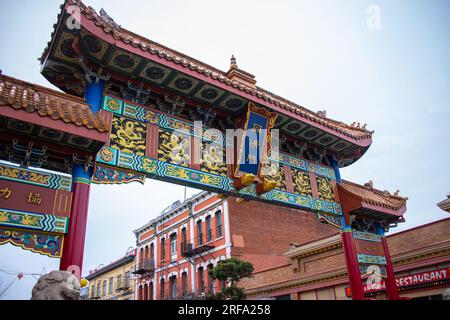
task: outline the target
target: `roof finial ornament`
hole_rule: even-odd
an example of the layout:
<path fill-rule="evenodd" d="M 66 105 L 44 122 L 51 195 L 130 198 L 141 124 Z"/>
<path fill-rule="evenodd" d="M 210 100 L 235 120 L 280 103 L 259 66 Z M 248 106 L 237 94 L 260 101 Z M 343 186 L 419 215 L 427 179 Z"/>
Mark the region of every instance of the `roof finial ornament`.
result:
<path fill-rule="evenodd" d="M 373 182 L 374 181 L 370 180 L 368 182 L 363 185 L 369 189 L 372 189 L 373 187 Z"/>
<path fill-rule="evenodd" d="M 122 27 L 116 23 L 107 13 L 102 7 L 99 13 L 100 13 L 100 17 L 104 19 L 103 20 L 109 24 L 113 29 L 118 30 Z"/>
<path fill-rule="evenodd" d="M 235 56 L 234 55 L 233 53 L 230 60 L 230 69 L 238 69 L 238 68 Z"/>
<path fill-rule="evenodd" d="M 319 110 L 321 111 L 317 111 L 317 115 L 322 118 L 326 118 L 326 110 Z"/>

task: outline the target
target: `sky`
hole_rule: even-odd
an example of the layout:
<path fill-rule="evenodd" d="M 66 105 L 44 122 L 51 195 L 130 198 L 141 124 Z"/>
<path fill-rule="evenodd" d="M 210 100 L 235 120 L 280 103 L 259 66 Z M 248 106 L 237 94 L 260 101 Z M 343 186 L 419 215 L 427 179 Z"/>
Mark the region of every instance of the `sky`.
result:
<path fill-rule="evenodd" d="M 169 2 L 163 0 L 141 1 L 84 0 L 98 12 L 103 7 L 120 26 L 223 70 L 228 70 L 231 54 L 235 55 L 240 68 L 254 74 L 259 86 L 315 111 L 326 110 L 327 116 L 346 123 L 359 122 L 374 132 L 372 145 L 363 157 L 354 164 L 341 170 L 342 178 L 363 184 L 372 179 L 375 188 L 393 192 L 399 189 L 400 195 L 408 197 L 406 219 L 392 233 L 449 216 L 435 205 L 450 192 L 449 160 L 450 156 L 450 80 L 449 1 L 402 0 L 390 1 L 343 0 L 278 1 L 250 0 L 243 1 L 173 0 Z M 183 187 L 147 179 L 144 186 L 137 184 L 110 186 L 92 185 L 84 260 L 84 272 L 120 258 L 137 241 L 132 231 L 160 214 L 161 210 L 185 196 Z M 62 0 L 0 0 L 0 68 L 4 74 L 53 88 L 40 73 L 39 57 L 49 40 Z M 32 253 L 7 244 L 0 247 L 0 299 L 29 299 L 36 275 L 59 268 L 59 260 Z M 14 280 L 19 271 L 26 273 L 21 280 Z M 187 197 L 199 191 L 187 189 Z"/>

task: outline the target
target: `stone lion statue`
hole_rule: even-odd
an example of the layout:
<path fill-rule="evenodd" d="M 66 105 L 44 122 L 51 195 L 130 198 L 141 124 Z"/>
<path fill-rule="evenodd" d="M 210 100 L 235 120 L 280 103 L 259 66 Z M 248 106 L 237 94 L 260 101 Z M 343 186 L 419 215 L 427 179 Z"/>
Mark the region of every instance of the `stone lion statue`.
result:
<path fill-rule="evenodd" d="M 442 300 L 450 300 L 450 288 L 448 288 L 444 290 L 442 294 Z"/>
<path fill-rule="evenodd" d="M 70 272 L 64 271 L 51 271 L 51 272 L 40 277 L 36 285 L 33 287 L 31 300 L 80 300 L 80 283 L 78 279 Z"/>

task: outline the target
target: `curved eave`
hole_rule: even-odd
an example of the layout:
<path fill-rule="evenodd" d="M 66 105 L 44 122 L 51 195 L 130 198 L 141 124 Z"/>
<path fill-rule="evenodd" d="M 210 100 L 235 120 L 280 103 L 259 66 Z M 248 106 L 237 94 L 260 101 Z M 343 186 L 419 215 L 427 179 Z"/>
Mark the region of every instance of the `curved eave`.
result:
<path fill-rule="evenodd" d="M 374 212 L 391 217 L 396 218 L 394 219 L 402 218 L 406 211 L 406 199 L 404 204 L 396 207 L 391 205 L 382 204 L 375 201 L 362 196 L 347 189 L 342 185 L 338 185 L 339 193 L 341 200 L 345 205 L 344 210 L 349 213 L 356 212 L 365 212 L 369 214 L 369 215 Z"/>
<path fill-rule="evenodd" d="M 352 147 L 345 150 L 358 149 L 351 156 L 340 164 L 341 168 L 347 166 L 360 158 L 372 143 L 372 133 L 368 131 L 346 125 L 331 119 L 323 118 L 305 108 L 296 105 L 284 99 L 279 101 L 278 96 L 269 93 L 263 89 L 247 87 L 239 83 L 232 83 L 218 70 L 189 57 L 183 55 L 177 56 L 178 52 L 160 45 L 156 43 L 155 48 L 150 47 L 155 43 L 150 41 L 144 42 L 143 38 L 123 29 L 129 37 L 124 38 L 113 29 L 105 26 L 103 21 L 99 22 L 97 17 L 90 12 L 83 4 L 76 1 L 66 1 L 59 16 L 51 41 L 41 60 L 43 65 L 55 48 L 55 40 L 65 18 L 65 12 L 68 6 L 78 5 L 82 14 L 78 15 L 80 26 L 96 37 L 112 46 L 168 68 L 187 75 L 198 80 L 245 99 L 266 107 L 280 114 L 315 128 L 327 134 L 350 143 Z M 62 86 L 61 90 L 68 90 Z M 159 46 L 162 50 L 156 50 Z M 352 130 L 355 134 L 350 133 Z"/>

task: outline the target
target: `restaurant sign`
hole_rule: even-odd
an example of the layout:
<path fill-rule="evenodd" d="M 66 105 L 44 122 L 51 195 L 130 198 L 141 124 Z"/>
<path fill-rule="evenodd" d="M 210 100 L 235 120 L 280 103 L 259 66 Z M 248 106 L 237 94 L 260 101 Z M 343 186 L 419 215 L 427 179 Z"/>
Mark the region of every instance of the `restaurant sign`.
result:
<path fill-rule="evenodd" d="M 407 275 L 396 278 L 396 284 L 398 288 L 404 288 L 427 284 L 435 282 L 446 281 L 450 281 L 450 268 L 444 268 L 413 274 Z M 364 292 L 369 293 L 378 291 L 382 291 L 386 289 L 384 281 L 367 285 L 366 283 L 364 286 Z M 350 288 L 346 288 L 346 292 L 347 296 L 351 296 Z"/>

